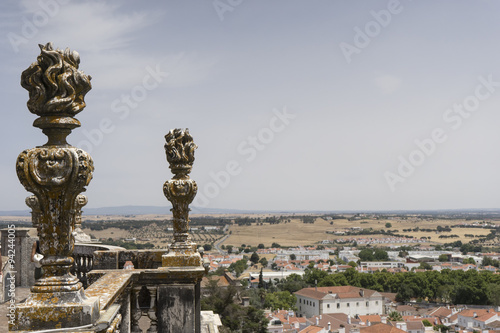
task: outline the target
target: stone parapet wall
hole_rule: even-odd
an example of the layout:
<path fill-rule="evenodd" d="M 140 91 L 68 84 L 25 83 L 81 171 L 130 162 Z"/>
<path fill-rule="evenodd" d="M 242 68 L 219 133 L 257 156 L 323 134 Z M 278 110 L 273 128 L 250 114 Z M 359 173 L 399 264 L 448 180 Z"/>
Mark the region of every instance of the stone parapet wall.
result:
<path fill-rule="evenodd" d="M 162 256 L 165 252 L 165 250 L 123 250 L 119 251 L 94 251 L 94 264 L 93 266 L 95 270 L 118 269 L 122 269 L 127 261 L 131 261 L 133 264 L 135 269 L 155 269 L 162 266 Z"/>

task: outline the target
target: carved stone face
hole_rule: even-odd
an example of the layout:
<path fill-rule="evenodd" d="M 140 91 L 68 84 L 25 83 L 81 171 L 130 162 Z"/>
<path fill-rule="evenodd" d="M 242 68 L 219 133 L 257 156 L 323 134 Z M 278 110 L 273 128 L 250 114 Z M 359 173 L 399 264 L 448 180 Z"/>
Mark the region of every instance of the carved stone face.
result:
<path fill-rule="evenodd" d="M 63 149 L 53 148 L 55 149 L 40 149 L 30 164 L 30 170 L 34 179 L 41 185 L 49 185 L 56 186 L 61 185 L 67 182 L 72 172 L 72 156 Z"/>

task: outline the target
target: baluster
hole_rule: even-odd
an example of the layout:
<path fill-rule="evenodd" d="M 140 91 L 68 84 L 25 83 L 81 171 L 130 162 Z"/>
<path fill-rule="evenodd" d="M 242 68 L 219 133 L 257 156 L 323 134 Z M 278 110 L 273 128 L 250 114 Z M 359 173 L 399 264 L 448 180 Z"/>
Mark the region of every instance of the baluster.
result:
<path fill-rule="evenodd" d="M 155 286 L 148 286 L 147 288 L 149 292 L 151 300 L 150 303 L 150 307 L 148 311 L 148 316 L 151 322 L 150 327 L 147 331 L 149 333 L 157 333 L 157 325 L 156 304 L 156 299 L 157 287 Z"/>
<path fill-rule="evenodd" d="M 139 296 L 141 289 L 140 285 L 139 287 L 134 287 L 132 292 L 133 294 L 133 300 L 132 304 L 133 304 L 131 316 L 131 333 L 143 333 L 139 326 L 139 321 L 142 316 L 142 310 L 140 309 L 139 302 Z"/>

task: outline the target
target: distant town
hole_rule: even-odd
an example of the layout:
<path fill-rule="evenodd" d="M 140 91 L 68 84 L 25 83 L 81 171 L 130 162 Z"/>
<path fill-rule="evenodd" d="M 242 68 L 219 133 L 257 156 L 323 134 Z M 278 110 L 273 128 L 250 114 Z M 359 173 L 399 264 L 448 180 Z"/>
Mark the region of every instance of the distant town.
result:
<path fill-rule="evenodd" d="M 467 212 L 399 213 L 300 214 L 296 213 L 194 215 L 190 222 L 190 238 L 199 245 L 208 275 L 202 281 L 202 308 L 219 315 L 225 328 L 243 320 L 229 310 L 233 307 L 253 307 L 262 313 L 253 320 L 267 325 L 267 332 L 316 332 L 363 333 L 398 332 L 421 333 L 434 331 L 447 332 L 492 332 L 500 330 L 500 215 L 496 212 Z M 172 239 L 173 231 L 168 215 L 106 215 L 85 215 L 81 226 L 77 231 L 77 243 L 93 243 L 132 249 L 165 249 Z M 25 218 L 2 217 L 0 223 L 16 223 L 22 226 L 30 222 Z M 134 269 L 133 264 L 129 262 L 123 269 Z"/>
<path fill-rule="evenodd" d="M 265 322 L 266 332 L 290 332 L 389 333 L 406 332 L 410 333 L 451 332 L 500 332 L 500 216 L 495 212 L 475 212 L 391 214 L 387 213 L 309 214 L 234 214 L 194 215 L 190 222 L 190 237 L 198 246 L 202 254 L 207 275 L 202 282 L 202 310 L 212 310 L 221 320 L 221 325 L 234 329 L 244 321 L 246 326 Z M 77 231 L 77 244 L 99 244 L 130 249 L 166 249 L 173 236 L 173 230 L 168 215 L 106 215 L 86 215 Z M 29 226 L 28 218 L 4 217 L 0 218 L 0 224 L 15 223 L 19 226 Z M 255 317 L 238 318 L 243 312 L 234 310 L 248 308 L 257 310 Z M 133 263 L 129 262 L 122 267 L 134 270 Z"/>

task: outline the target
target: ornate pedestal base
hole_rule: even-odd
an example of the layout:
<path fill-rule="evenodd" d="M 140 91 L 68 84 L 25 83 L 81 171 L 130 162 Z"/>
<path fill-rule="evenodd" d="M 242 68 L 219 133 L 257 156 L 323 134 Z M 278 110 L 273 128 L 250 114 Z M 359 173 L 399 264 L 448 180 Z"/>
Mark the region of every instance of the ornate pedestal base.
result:
<path fill-rule="evenodd" d="M 15 318 L 9 321 L 9 331 L 27 331 L 35 329 L 39 330 L 59 328 L 67 328 L 83 326 L 91 324 L 95 322 L 99 316 L 99 298 L 86 298 L 82 290 L 70 292 L 32 293 L 25 302 L 16 306 L 15 314 Z"/>
<path fill-rule="evenodd" d="M 201 329 L 201 322 L 200 283 L 202 278 L 205 274 L 205 269 L 201 266 L 196 267 L 164 267 L 153 270 L 148 270 L 141 274 L 140 279 L 141 283 L 148 285 L 157 286 L 156 297 L 156 303 L 157 331 L 163 333 L 200 333 Z"/>
<path fill-rule="evenodd" d="M 197 251 L 195 243 L 189 243 L 182 246 L 172 246 L 168 252 L 162 256 L 162 267 L 171 267 L 202 266 L 202 259 L 200 255 Z"/>
<path fill-rule="evenodd" d="M 158 314 L 160 319 L 158 325 L 160 329 L 160 332 L 185 332 L 196 333 L 196 316 L 198 315 L 196 309 L 197 298 L 195 285 L 183 284 L 175 285 L 159 286 L 158 291 Z"/>

